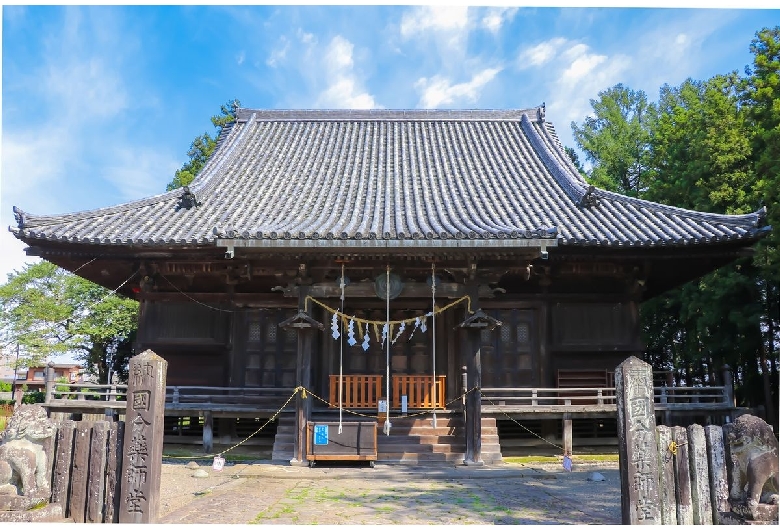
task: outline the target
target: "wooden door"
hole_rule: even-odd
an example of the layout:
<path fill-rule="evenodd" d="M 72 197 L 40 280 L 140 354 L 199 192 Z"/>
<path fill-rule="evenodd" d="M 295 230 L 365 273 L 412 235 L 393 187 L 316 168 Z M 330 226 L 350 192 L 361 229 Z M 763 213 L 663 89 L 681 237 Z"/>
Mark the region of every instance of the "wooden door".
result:
<path fill-rule="evenodd" d="M 279 328 L 278 324 L 293 314 L 288 310 L 264 310 L 248 313 L 243 327 L 245 348 L 244 357 L 245 361 L 244 370 L 244 386 L 270 388 L 288 387 L 293 388 L 296 382 L 297 343 L 297 332 L 293 329 L 286 330 Z"/>
<path fill-rule="evenodd" d="M 482 331 L 481 340 L 482 387 L 529 387 L 538 386 L 539 361 L 538 344 L 535 322 L 536 316 L 534 310 L 516 309 L 505 309 L 501 310 L 486 310 L 490 315 L 502 322 L 501 326 L 492 331 Z"/>

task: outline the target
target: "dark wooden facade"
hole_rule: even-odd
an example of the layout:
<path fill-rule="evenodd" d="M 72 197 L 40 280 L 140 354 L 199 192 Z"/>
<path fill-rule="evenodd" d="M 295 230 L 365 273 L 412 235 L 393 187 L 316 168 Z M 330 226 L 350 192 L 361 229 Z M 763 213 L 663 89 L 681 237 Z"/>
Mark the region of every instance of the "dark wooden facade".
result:
<path fill-rule="evenodd" d="M 111 208 L 60 216 L 35 216 L 16 209 L 15 235 L 29 245 L 28 251 L 100 284 L 141 301 L 137 350 L 152 349 L 168 361 L 168 385 L 291 389 L 300 385 L 327 398 L 332 374 L 386 376 L 387 353 L 373 336 L 368 351 L 345 344 L 340 364 L 340 344 L 330 336 L 330 313 L 308 299 L 307 295 L 332 308 L 340 307 L 340 272 L 351 280 L 345 288 L 344 315 L 380 322 L 387 318 L 386 301 L 376 293 L 375 280 L 389 270 L 400 278 L 404 288 L 389 303 L 391 321 L 421 316 L 432 310 L 431 267 L 439 280 L 435 295 L 438 308 L 467 295 L 469 299 L 436 316 L 436 374 L 446 376 L 446 401 L 462 394 L 462 367 L 468 367 L 469 387 L 559 387 L 561 371 L 610 372 L 626 357 L 642 354 L 637 308 L 644 300 L 734 260 L 767 232 L 764 211 L 742 216 L 715 215 L 668 207 L 591 188 L 570 164 L 541 108 L 518 111 L 273 111 L 238 109 L 236 122 L 222 131 L 215 154 L 191 187 Z M 390 375 L 433 375 L 433 331 L 411 333 L 409 328 L 390 349 Z M 324 329 L 280 326 L 300 313 L 324 325 Z"/>

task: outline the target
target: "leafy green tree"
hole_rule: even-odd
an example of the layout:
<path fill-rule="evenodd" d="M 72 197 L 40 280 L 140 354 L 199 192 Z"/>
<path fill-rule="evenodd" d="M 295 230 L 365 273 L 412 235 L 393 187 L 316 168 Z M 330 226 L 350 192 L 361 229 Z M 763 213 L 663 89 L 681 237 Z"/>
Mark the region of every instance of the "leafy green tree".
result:
<path fill-rule="evenodd" d="M 767 206 L 767 221 L 774 229 L 758 246 L 754 264 L 762 271 L 760 281 L 764 308 L 762 323 L 764 334 L 760 358 L 763 388 L 766 395 L 773 394 L 772 398 L 767 398 L 768 413 L 771 414 L 770 406 L 778 403 L 778 345 L 780 341 L 780 207 L 780 117 L 780 26 L 759 30 L 749 46 L 753 57 L 752 67 L 746 67 L 746 77 L 743 82 L 742 101 L 749 117 L 754 169 L 756 181 L 753 191 L 756 203 Z"/>
<path fill-rule="evenodd" d="M 605 188 L 675 206 L 709 212 L 735 214 L 753 212 L 765 204 L 768 208 L 768 223 L 776 228 L 756 246 L 755 256 L 742 258 L 705 276 L 644 303 L 641 312 L 647 360 L 658 369 L 673 369 L 677 383 L 690 385 L 718 383 L 720 368 L 727 363 L 735 370 L 736 395 L 741 406 L 754 406 L 764 402 L 768 419 L 776 423 L 778 345 L 780 341 L 780 270 L 779 261 L 780 193 L 780 27 L 760 30 L 750 46 L 755 59 L 743 79 L 736 71 L 703 81 L 689 79 L 676 87 L 662 86 L 658 104 L 648 104 L 645 97 L 619 85 L 599 94 L 599 99 L 591 102 L 595 115 L 579 126 L 572 124 L 574 137 L 594 166 L 588 176 L 590 182 Z"/>
<path fill-rule="evenodd" d="M 587 116 L 582 126 L 573 121 L 571 125 L 575 141 L 593 165 L 587 179 L 597 187 L 636 197 L 640 196 L 649 178 L 649 142 L 654 113 L 654 108 L 643 91 L 636 91 L 618 84 L 600 93 L 598 100 L 590 100 L 595 116 Z"/>
<path fill-rule="evenodd" d="M 739 80 L 735 74 L 714 77 L 704 82 L 688 79 L 678 87 L 662 86 L 660 93 L 660 99 L 652 135 L 650 160 L 656 176 L 644 197 L 681 207 L 712 212 L 738 214 L 756 210 L 749 193 L 754 183 L 751 161 L 752 152 L 749 139 L 749 130 L 745 114 L 739 106 L 738 95 Z"/>
<path fill-rule="evenodd" d="M 48 357 L 69 352 L 103 383 L 108 382 L 109 373 L 121 372 L 128 359 L 126 342 L 137 327 L 138 302 L 118 296 L 104 288 L 67 272 L 48 262 L 43 261 L 25 267 L 22 271 L 10 274 L 8 282 L 0 287 L 0 338 L 4 347 L 19 345 L 24 365 L 42 364 Z"/>
<path fill-rule="evenodd" d="M 569 147 L 565 147 L 564 150 L 566 155 L 570 160 L 578 171 L 583 177 L 588 176 L 579 158 L 579 156 L 575 149 Z"/>
<path fill-rule="evenodd" d="M 221 106 L 220 113 L 211 117 L 211 121 L 216 129 L 213 138 L 207 131 L 194 139 L 188 152 L 189 160 L 176 172 L 172 181 L 167 184 L 166 191 L 170 191 L 190 184 L 201 170 L 215 149 L 218 137 L 224 127 L 236 119 L 236 110 L 240 107 L 240 103 L 237 99 Z"/>
<path fill-rule="evenodd" d="M 689 209 L 730 214 L 746 213 L 757 209 L 750 193 L 755 181 L 751 163 L 751 151 L 746 114 L 739 104 L 739 80 L 735 73 L 714 77 L 704 82 L 688 79 L 678 87 L 662 86 L 651 142 L 651 161 L 656 175 L 645 195 L 648 199 Z M 670 291 L 643 305 L 644 329 L 649 348 L 670 348 L 652 341 L 662 331 L 674 339 L 674 349 L 665 353 L 672 358 L 680 379 L 689 384 L 711 383 L 717 380 L 721 366 L 728 364 L 738 370 L 737 380 L 743 387 L 757 375 L 756 352 L 761 348 L 759 290 L 756 281 L 756 270 L 750 259 L 743 258 L 680 288 Z M 664 357 L 657 349 L 653 356 Z M 743 360 L 753 357 L 752 363 Z"/>

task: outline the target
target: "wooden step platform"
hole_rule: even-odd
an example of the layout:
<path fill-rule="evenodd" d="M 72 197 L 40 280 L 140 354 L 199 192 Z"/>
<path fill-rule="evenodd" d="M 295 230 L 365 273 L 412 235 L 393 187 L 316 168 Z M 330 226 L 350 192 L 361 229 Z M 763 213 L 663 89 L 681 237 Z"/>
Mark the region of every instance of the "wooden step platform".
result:
<path fill-rule="evenodd" d="M 381 422 L 377 427 L 377 462 L 384 463 L 427 464 L 443 463 L 456 465 L 462 464 L 465 457 L 465 428 L 461 413 L 438 412 L 436 416 L 436 427 L 433 426 L 433 415 L 429 413 L 417 416 L 397 417 L 390 416 L 391 427 L 389 435 L 383 434 Z M 271 460 L 279 462 L 288 462 L 293 458 L 294 436 L 294 417 L 290 415 L 282 415 L 279 419 Z M 482 461 L 486 464 L 502 463 L 502 459 L 497 427 L 495 418 L 482 417 Z M 313 414 L 313 421 L 338 421 L 338 417 L 331 412 Z M 351 416 L 343 421 L 357 421 Z"/>

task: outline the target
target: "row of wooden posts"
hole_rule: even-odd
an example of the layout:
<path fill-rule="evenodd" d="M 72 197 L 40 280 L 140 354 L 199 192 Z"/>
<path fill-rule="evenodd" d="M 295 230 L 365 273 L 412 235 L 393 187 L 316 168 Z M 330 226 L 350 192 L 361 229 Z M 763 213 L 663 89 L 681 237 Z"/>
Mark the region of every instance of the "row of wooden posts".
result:
<path fill-rule="evenodd" d="M 56 432 L 44 449 L 49 456 L 48 464 L 52 487 L 50 502 L 62 505 L 63 516 L 76 522 L 111 523 L 154 523 L 157 519 L 161 475 L 166 374 L 167 362 L 149 349 L 130 359 L 125 421 L 77 421 L 67 420 L 53 422 Z"/>
<path fill-rule="evenodd" d="M 703 426 L 695 424 L 684 427 L 656 426 L 651 371 L 650 365 L 632 356 L 616 369 L 616 389 L 621 487 L 622 524 L 721 524 L 731 511 L 728 475 L 730 467 L 735 467 L 727 441 L 733 424 Z"/>

